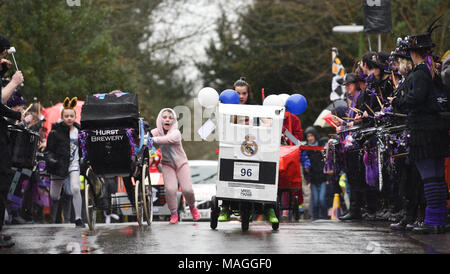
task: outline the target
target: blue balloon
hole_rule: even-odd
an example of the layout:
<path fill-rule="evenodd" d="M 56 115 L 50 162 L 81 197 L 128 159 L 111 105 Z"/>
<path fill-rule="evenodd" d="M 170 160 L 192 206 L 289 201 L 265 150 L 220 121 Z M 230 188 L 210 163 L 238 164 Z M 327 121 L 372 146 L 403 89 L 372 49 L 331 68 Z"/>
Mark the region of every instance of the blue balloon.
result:
<path fill-rule="evenodd" d="M 303 95 L 299 94 L 293 94 L 287 99 L 285 104 L 286 108 L 289 112 L 294 114 L 296 115 L 301 114 L 306 110 L 307 106 L 307 101 L 305 97 Z"/>
<path fill-rule="evenodd" d="M 230 89 L 225 89 L 227 90 L 222 91 L 219 97 L 219 100 L 224 104 L 239 104 L 240 102 L 240 97 L 238 93 L 234 90 Z"/>

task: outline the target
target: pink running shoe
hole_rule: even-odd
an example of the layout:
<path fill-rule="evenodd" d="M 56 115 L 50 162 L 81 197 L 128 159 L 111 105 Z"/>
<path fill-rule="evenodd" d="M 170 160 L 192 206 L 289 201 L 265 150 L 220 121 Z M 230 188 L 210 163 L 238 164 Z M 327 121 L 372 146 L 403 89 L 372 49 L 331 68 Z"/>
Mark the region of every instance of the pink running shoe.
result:
<path fill-rule="evenodd" d="M 196 221 L 200 219 L 201 217 L 201 216 L 197 208 L 195 207 L 191 208 L 190 207 L 190 211 L 193 217 L 193 220 Z"/>
<path fill-rule="evenodd" d="M 172 214 L 169 222 L 170 224 L 174 224 L 178 223 L 179 217 L 178 219 L 178 214 Z"/>

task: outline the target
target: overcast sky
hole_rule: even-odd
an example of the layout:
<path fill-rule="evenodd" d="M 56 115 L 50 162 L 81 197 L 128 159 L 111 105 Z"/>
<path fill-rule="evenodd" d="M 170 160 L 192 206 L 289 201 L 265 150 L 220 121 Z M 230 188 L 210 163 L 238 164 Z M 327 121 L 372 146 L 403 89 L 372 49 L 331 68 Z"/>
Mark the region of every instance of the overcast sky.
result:
<path fill-rule="evenodd" d="M 217 39 L 215 32 L 215 22 L 221 16 L 220 7 L 221 5 L 227 12 L 228 19 L 236 20 L 237 16 L 236 11 L 243 8 L 252 2 L 252 0 L 185 0 L 181 1 L 173 0 L 166 0 L 154 14 L 154 19 L 157 23 L 154 28 L 153 36 L 149 39 L 153 43 L 163 40 L 166 38 L 182 37 L 200 31 L 200 34 L 188 38 L 176 45 L 176 51 L 175 56 L 170 57 L 178 60 L 182 60 L 184 65 L 181 73 L 189 80 L 198 80 L 200 76 L 199 72 L 194 65 L 194 60 L 201 61 L 206 60 L 205 49 L 208 46 L 210 39 Z M 164 50 L 158 53 L 158 55 L 164 54 Z"/>

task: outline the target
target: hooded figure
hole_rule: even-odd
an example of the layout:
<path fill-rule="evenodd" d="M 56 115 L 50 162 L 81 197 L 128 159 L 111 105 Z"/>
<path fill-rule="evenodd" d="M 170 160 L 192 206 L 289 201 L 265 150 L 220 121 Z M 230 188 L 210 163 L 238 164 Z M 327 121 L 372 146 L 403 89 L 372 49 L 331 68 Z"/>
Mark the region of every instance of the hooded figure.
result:
<path fill-rule="evenodd" d="M 326 183 L 327 179 L 323 171 L 325 164 L 321 151 L 313 150 L 302 150 L 302 154 L 305 153 L 308 157 L 310 161 L 310 166 L 309 170 L 305 173 L 305 177 L 307 181 L 310 185 L 311 193 L 311 208 L 312 216 L 313 220 L 320 219 L 328 219 L 327 194 L 327 187 Z M 309 126 L 305 131 L 305 139 L 308 141 L 307 146 L 319 146 L 324 145 L 319 143 L 320 137 L 318 132 L 315 127 Z M 312 143 L 311 136 L 309 136 L 310 133 L 314 137 L 314 141 Z"/>
<path fill-rule="evenodd" d="M 164 108 L 159 112 L 156 123 L 157 128 L 151 130 L 152 138 L 153 142 L 160 146 L 162 157 L 161 162 L 167 200 L 171 215 L 170 223 L 178 223 L 177 202 L 177 197 L 178 183 L 180 184 L 184 198 L 185 198 L 190 208 L 194 220 L 200 219 L 200 215 L 197 208 L 195 206 L 195 198 L 192 186 L 190 170 L 187 157 L 181 143 L 182 139 L 178 126 L 177 117 L 175 111 L 169 108 Z"/>

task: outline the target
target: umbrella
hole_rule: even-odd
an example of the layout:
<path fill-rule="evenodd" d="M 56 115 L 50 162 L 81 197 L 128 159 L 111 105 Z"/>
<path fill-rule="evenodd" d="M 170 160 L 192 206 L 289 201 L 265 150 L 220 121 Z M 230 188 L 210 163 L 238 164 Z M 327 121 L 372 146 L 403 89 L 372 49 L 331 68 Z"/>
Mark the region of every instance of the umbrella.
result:
<path fill-rule="evenodd" d="M 343 99 L 339 99 L 334 101 L 325 109 L 327 110 L 334 111 L 334 109 L 343 108 L 341 107 L 346 108 L 347 108 L 347 104 L 345 100 Z"/>
<path fill-rule="evenodd" d="M 44 128 L 46 128 L 47 137 L 51 129 L 51 125 L 60 121 L 61 116 L 61 112 L 63 108 L 63 103 L 61 102 L 59 103 L 58 103 L 53 106 L 46 108 L 43 109 L 42 113 L 44 116 L 46 120 L 44 124 Z M 76 117 L 76 122 L 80 124 L 82 106 L 85 102 L 78 99 L 76 107 L 75 105 Z"/>
<path fill-rule="evenodd" d="M 313 125 L 315 126 L 319 126 L 323 128 L 325 127 L 329 127 L 331 125 L 323 118 L 329 117 L 331 114 L 336 115 L 341 117 L 344 115 L 347 108 L 347 104 L 345 100 L 341 99 L 333 101 L 327 108 L 326 108 L 320 113 Z"/>

